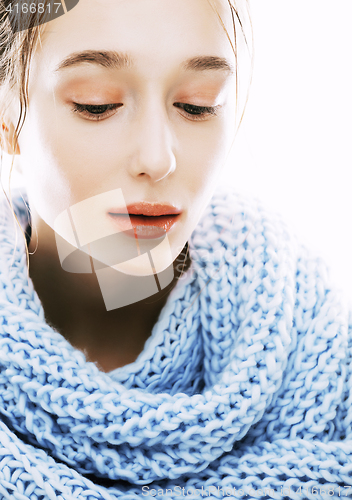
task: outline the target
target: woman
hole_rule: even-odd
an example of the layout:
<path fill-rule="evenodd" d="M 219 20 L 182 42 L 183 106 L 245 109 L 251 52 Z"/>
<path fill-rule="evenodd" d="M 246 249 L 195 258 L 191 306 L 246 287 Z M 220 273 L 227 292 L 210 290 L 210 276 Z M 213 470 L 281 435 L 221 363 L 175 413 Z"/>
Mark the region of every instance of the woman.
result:
<path fill-rule="evenodd" d="M 17 241 L 10 209 L 4 202 L 1 225 L 1 414 L 0 433 L 1 450 L 0 489 L 3 498 L 139 498 L 144 496 L 177 497 L 317 498 L 345 496 L 352 481 L 348 330 L 352 322 L 327 281 L 324 264 L 296 242 L 281 220 L 257 203 L 215 185 L 233 140 L 241 115 L 238 61 L 246 30 L 245 2 L 189 0 L 83 0 L 67 13 L 35 28 L 43 18 L 5 14 L 2 23 L 2 68 L 3 150 L 18 157 L 26 188 L 25 200 L 12 196 L 13 209 L 27 238 L 29 253 L 29 280 L 27 275 L 25 242 Z"/>

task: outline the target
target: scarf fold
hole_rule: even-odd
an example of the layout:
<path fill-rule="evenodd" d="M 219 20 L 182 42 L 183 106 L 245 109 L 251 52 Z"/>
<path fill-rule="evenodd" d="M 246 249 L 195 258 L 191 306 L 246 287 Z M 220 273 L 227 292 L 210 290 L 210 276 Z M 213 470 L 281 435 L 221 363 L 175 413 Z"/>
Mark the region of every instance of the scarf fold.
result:
<path fill-rule="evenodd" d="M 337 292 L 331 290 L 325 264 L 299 244 L 279 216 L 268 211 L 258 202 L 221 187 L 215 193 L 188 243 L 192 264 L 173 289 L 143 350 L 135 362 L 105 374 L 45 322 L 44 311 L 27 273 L 24 243 L 19 236 L 14 254 L 16 231 L 9 208 L 3 201 L 0 217 L 0 494 L 9 499 L 70 498 L 136 499 L 148 495 L 153 488 L 166 498 L 176 498 L 176 486 L 191 490 L 186 498 L 197 498 L 196 487 L 220 499 L 214 488 L 272 489 L 271 498 L 283 498 L 280 488 L 289 486 L 292 492 L 307 488 L 306 498 L 317 498 L 309 489 L 329 483 L 334 488 L 352 485 L 352 438 L 351 347 L 348 334 L 352 329 L 352 314 L 347 313 Z M 16 213 L 24 229 L 28 222 L 27 205 L 16 195 L 14 202 Z"/>

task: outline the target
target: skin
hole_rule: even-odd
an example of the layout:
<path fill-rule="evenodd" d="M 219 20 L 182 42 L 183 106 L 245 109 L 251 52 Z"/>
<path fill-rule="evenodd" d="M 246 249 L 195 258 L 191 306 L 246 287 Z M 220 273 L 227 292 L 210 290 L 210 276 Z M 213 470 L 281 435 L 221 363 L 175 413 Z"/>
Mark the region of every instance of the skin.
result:
<path fill-rule="evenodd" d="M 29 85 L 29 110 L 19 141 L 20 164 L 32 214 L 33 229 L 30 244 L 30 276 L 44 308 L 46 319 L 104 372 L 134 361 L 142 349 L 170 292 L 177 282 L 177 276 L 167 288 L 147 299 L 112 311 L 106 311 L 95 274 L 77 274 L 64 272 L 59 262 L 55 240 L 54 223 L 57 216 L 72 205 L 113 189 L 122 188 L 126 204 L 140 201 L 165 202 L 182 208 L 181 218 L 168 234 L 174 267 L 184 259 L 176 260 L 197 224 L 213 192 L 235 135 L 235 74 L 223 69 L 185 70 L 182 65 L 187 60 L 201 56 L 214 56 L 225 58 L 234 69 L 236 62 L 230 43 L 212 7 L 203 0 L 83 0 L 69 13 L 47 24 L 41 39 L 41 45 L 33 57 Z M 69 55 L 86 50 L 110 50 L 128 54 L 135 62 L 127 68 L 106 68 L 98 64 L 86 62 L 56 70 Z M 86 111 L 74 111 L 75 103 L 94 105 L 119 104 L 97 119 Z M 221 1 L 215 3 L 230 36 L 233 28 L 229 6 Z M 216 113 L 191 114 L 188 105 L 216 108 Z M 106 222 L 105 207 L 100 207 L 102 224 Z M 186 258 L 185 269 L 191 264 Z"/>

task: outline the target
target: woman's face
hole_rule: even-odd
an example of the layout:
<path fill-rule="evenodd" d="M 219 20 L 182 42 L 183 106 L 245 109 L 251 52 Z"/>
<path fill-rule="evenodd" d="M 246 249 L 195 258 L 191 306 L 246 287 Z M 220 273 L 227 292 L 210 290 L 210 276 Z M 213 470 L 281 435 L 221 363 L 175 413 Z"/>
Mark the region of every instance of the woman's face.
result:
<path fill-rule="evenodd" d="M 173 260 L 177 257 L 196 225 L 214 190 L 216 180 L 225 161 L 235 134 L 236 87 L 234 70 L 236 62 L 230 43 L 213 8 L 206 0 L 83 0 L 67 14 L 47 24 L 39 46 L 32 61 L 29 85 L 29 111 L 19 139 L 21 167 L 39 241 L 50 229 L 54 230 L 57 217 L 71 207 L 85 200 L 94 199 L 94 224 L 104 228 L 111 224 L 112 195 L 120 190 L 126 205 L 142 202 L 161 203 L 176 207 L 182 213 L 167 234 Z M 215 3 L 230 36 L 234 33 L 228 3 L 219 1 Z M 85 222 L 88 228 L 90 223 L 91 213 Z"/>

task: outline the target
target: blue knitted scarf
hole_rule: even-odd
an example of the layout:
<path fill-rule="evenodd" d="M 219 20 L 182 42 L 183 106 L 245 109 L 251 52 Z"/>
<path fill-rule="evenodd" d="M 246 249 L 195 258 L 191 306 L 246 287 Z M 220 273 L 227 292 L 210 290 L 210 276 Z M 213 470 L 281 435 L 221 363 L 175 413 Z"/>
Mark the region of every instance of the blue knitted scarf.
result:
<path fill-rule="evenodd" d="M 19 237 L 14 258 L 15 228 L 10 210 L 4 201 L 0 216 L 0 498 L 21 500 L 73 500 L 164 498 L 339 498 L 345 496 L 352 481 L 352 380 L 350 362 L 352 345 L 348 343 L 348 333 L 352 328 L 352 317 L 341 303 L 339 295 L 329 288 L 328 274 L 321 259 L 312 257 L 305 247 L 298 244 L 279 216 L 265 210 L 260 202 L 222 188 L 217 190 L 189 241 L 192 264 L 173 289 L 142 352 L 135 362 L 110 373 L 103 373 L 61 335 L 46 323 L 42 306 L 27 274 L 24 242 Z M 17 215 L 25 228 L 27 221 L 26 205 L 18 197 L 14 201 Z"/>

